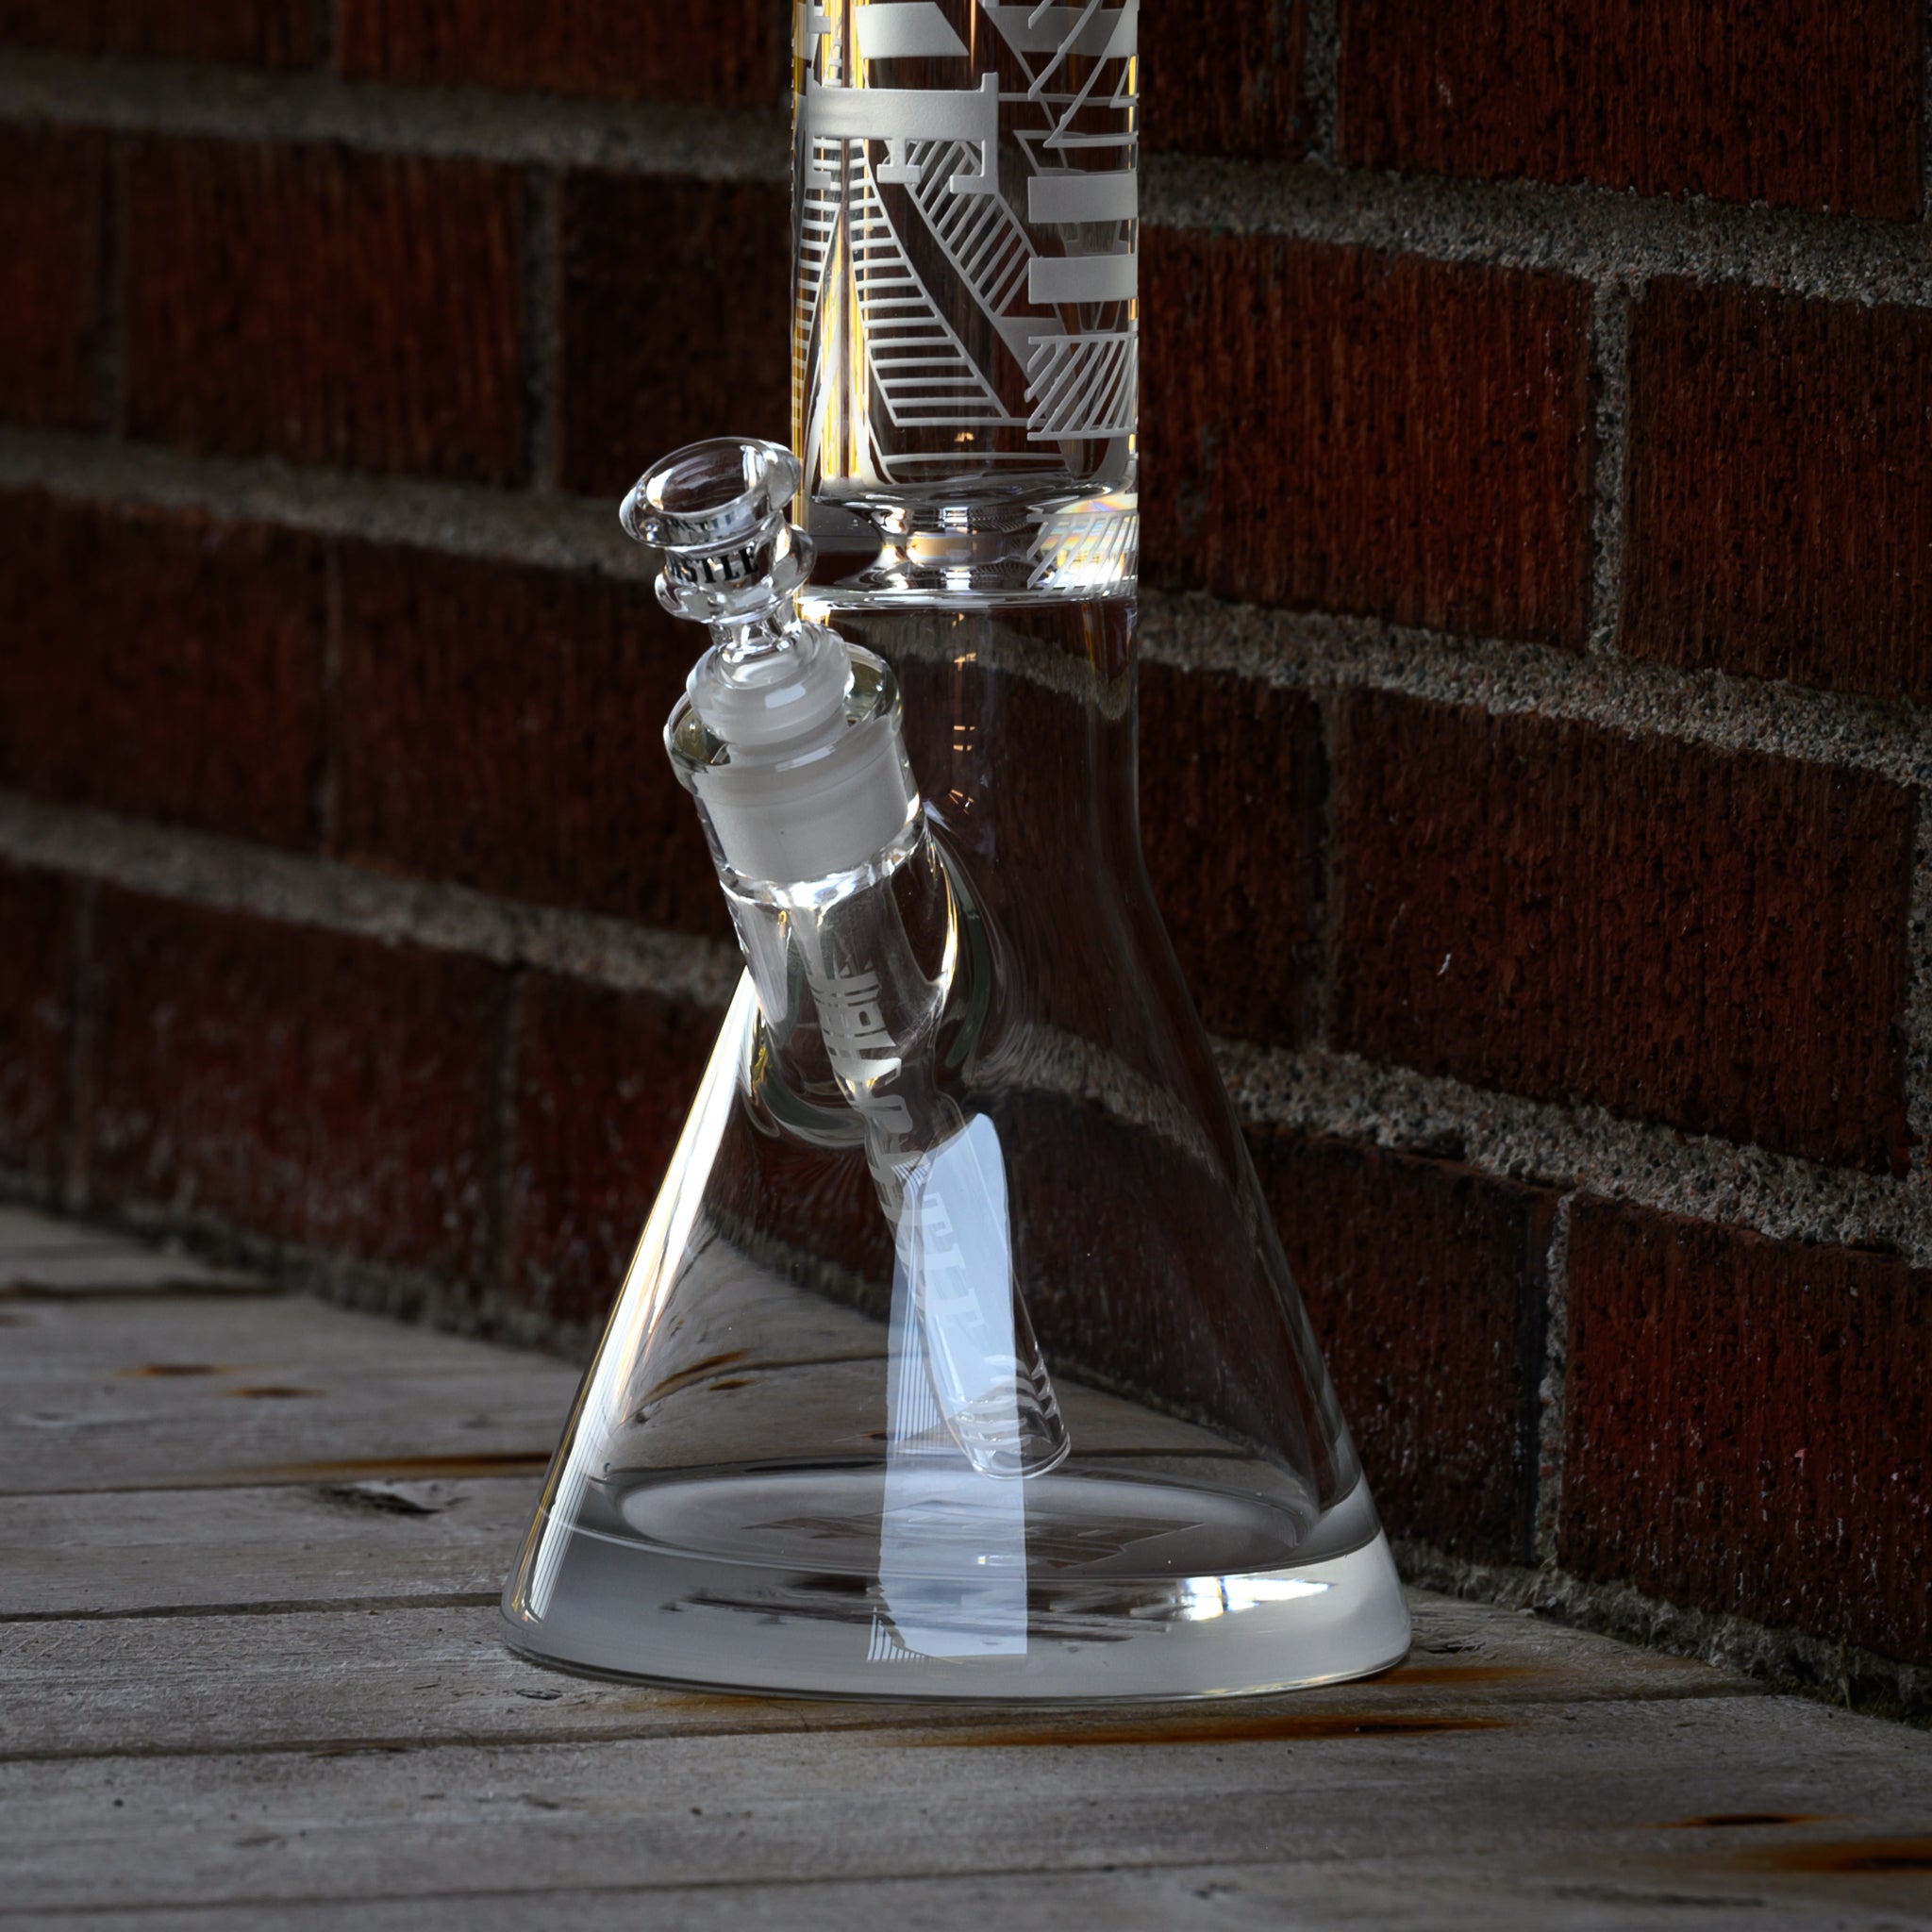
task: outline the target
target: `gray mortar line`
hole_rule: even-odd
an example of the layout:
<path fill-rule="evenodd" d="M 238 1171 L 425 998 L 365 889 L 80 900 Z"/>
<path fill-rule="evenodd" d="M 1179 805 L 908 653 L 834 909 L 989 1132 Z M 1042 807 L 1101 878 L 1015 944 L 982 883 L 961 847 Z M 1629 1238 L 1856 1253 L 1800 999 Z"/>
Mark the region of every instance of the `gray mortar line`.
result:
<path fill-rule="evenodd" d="M 1740 281 L 1859 302 L 1932 302 L 1932 238 L 1925 225 L 1690 199 L 1668 200 L 1605 189 L 1341 171 L 1316 158 L 1296 164 L 1154 153 L 1143 158 L 1142 217 L 1153 225 L 1302 237 L 1487 265 L 1551 269 L 1593 281 L 1665 275 Z M 701 108 L 677 103 L 631 104 L 341 80 L 325 74 L 258 75 L 197 65 L 12 53 L 0 57 L 0 121 L 97 125 L 120 132 L 269 142 L 337 142 L 363 151 L 439 155 L 721 180 L 789 181 L 791 149 L 786 110 Z"/>
<path fill-rule="evenodd" d="M 261 520 L 320 535 L 545 567 L 581 570 L 648 584 L 658 569 L 656 554 L 625 536 L 617 521 L 615 502 L 544 493 L 506 494 L 487 488 L 297 468 L 276 461 L 191 458 L 153 445 L 107 443 L 97 437 L 0 426 L 0 490 L 32 488 L 82 503 L 124 502 L 195 510 L 230 520 Z M 993 625 L 973 639 L 973 654 L 987 666 L 1099 706 L 1107 716 L 1123 716 L 1129 691 L 1125 679 L 1099 686 L 1087 660 Z M 866 614 L 867 636 L 888 653 L 951 664 L 961 647 L 947 634 L 929 634 L 930 607 L 880 604 Z"/>
<path fill-rule="evenodd" d="M 1932 782 L 1932 716 L 1907 702 L 1673 667 L 1614 654 L 1581 654 L 1545 645 L 1457 638 L 1368 619 L 1230 604 L 1201 593 L 1141 591 L 1139 639 L 1145 658 L 1180 668 L 1231 673 L 1281 686 L 1320 691 L 1341 684 L 1387 690 L 1501 714 L 1528 713 L 1584 722 L 1626 734 L 1657 734 L 1733 751 L 1765 753 L 1867 771 L 1907 786 Z"/>
<path fill-rule="evenodd" d="M 374 476 L 296 467 L 279 461 L 190 458 L 154 445 L 107 442 L 93 436 L 0 428 L 0 488 L 37 488 L 75 501 L 133 503 L 195 510 L 233 520 L 257 519 L 323 535 L 648 581 L 655 570 L 649 554 L 623 534 L 613 500 L 506 493 L 486 487 Z"/>
<path fill-rule="evenodd" d="M 1567 1408 L 1568 1265 L 1571 1221 L 1576 1194 L 1572 1191 L 1558 1202 L 1545 1265 L 1545 1317 L 1543 1326 L 1543 1357 L 1537 1393 L 1540 1409 L 1535 1445 L 1537 1454 L 1536 1496 L 1531 1545 L 1535 1560 L 1547 1566 L 1555 1560 L 1566 1451 Z"/>
<path fill-rule="evenodd" d="M 1480 1563 L 1452 1557 L 1424 1542 L 1396 1539 L 1393 1550 L 1404 1579 L 1415 1587 L 1533 1611 L 1557 1622 L 1699 1660 L 1833 1703 L 1922 1723 L 1932 1718 L 1932 1670 L 1790 1629 L 1769 1626 L 1740 1616 L 1715 1614 L 1661 1602 L 1626 1583 L 1594 1584 L 1558 1570 Z"/>
<path fill-rule="evenodd" d="M 624 991 L 644 991 L 721 1009 L 727 1003 L 741 970 L 737 948 L 727 942 L 633 925 L 613 918 L 499 900 L 453 884 L 399 880 L 330 860 L 275 851 L 221 837 L 80 808 L 58 807 L 0 791 L 0 854 L 19 862 L 127 890 L 349 934 L 549 971 Z"/>
<path fill-rule="evenodd" d="M 1614 650 L 1619 626 L 1624 559 L 1624 482 L 1628 430 L 1628 350 L 1630 321 L 1630 291 L 1621 281 L 1607 281 L 1593 289 L 1591 305 L 1590 360 L 1593 393 L 1591 534 L 1591 568 L 1588 637 L 1591 651 Z"/>
<path fill-rule="evenodd" d="M 446 883 L 404 881 L 336 861 L 280 852 L 220 837 L 82 808 L 62 807 L 0 791 L 0 858 L 79 878 L 84 902 L 100 884 L 291 924 L 487 959 L 511 970 L 543 969 L 620 991 L 642 991 L 723 1009 L 738 983 L 742 964 L 737 946 L 587 914 L 501 900 Z M 1147 1127 L 1195 1160 L 1212 1166 L 1217 1159 L 1197 1120 L 1162 1086 L 1112 1054 L 1076 1035 L 1044 1025 L 1019 1025 L 988 1065 L 988 1074 L 1031 1091 L 1054 1093 L 1102 1107 L 1116 1117 Z M 513 1050 L 508 1039 L 498 1041 L 497 1074 L 506 1081 L 513 1074 Z"/>
<path fill-rule="evenodd" d="M 1338 151 L 1339 119 L 1339 67 L 1340 35 L 1338 0 L 1300 0 L 1304 12 L 1302 103 L 1307 121 L 1304 148 L 1312 159 L 1334 166 Z"/>
<path fill-rule="evenodd" d="M 97 125 L 125 133 L 259 142 L 330 142 L 366 152 L 429 155 L 725 180 L 790 181 L 791 159 L 788 112 L 781 109 L 714 109 L 670 102 L 629 104 L 462 88 L 414 88 L 370 82 L 348 83 L 323 72 L 261 74 L 167 61 L 132 61 L 11 52 L 0 57 L 0 120 Z"/>
<path fill-rule="evenodd" d="M 1774 1238 L 1892 1244 L 1920 1264 L 1932 1264 L 1932 1202 L 1925 1190 L 1651 1124 L 1493 1092 L 1315 1047 L 1292 1054 L 1222 1041 L 1216 1055 L 1244 1119 L 1461 1158 L 1498 1176 L 1579 1185 L 1671 1211 L 1753 1227 Z M 506 902 L 449 883 L 407 881 L 198 832 L 0 792 L 0 853 L 18 862 L 125 889 L 301 924 L 552 971 L 625 991 L 645 991 L 721 1008 L 738 980 L 740 958 L 729 943 L 645 928 L 596 915 Z"/>
<path fill-rule="evenodd" d="M 1143 161 L 1141 217 L 1154 226 L 1279 235 L 1492 266 L 1557 271 L 1591 282 L 1674 275 L 1707 281 L 1738 281 L 1859 303 L 1932 301 L 1932 242 L 1925 225 L 1698 200 L 1670 200 L 1597 188 L 1454 179 L 1200 157 L 1151 154 Z"/>
<path fill-rule="evenodd" d="M 1932 1266 L 1932 1191 L 1918 1181 L 1839 1169 L 1657 1122 L 1622 1118 L 1598 1106 L 1533 1100 L 1319 1047 L 1285 1051 L 1221 1038 L 1214 1042 L 1217 1060 L 1242 1121 L 1461 1162 L 1498 1178 L 1581 1191 L 1704 1221 L 1738 1226 L 1781 1240 L 1895 1249 L 1915 1266 Z"/>

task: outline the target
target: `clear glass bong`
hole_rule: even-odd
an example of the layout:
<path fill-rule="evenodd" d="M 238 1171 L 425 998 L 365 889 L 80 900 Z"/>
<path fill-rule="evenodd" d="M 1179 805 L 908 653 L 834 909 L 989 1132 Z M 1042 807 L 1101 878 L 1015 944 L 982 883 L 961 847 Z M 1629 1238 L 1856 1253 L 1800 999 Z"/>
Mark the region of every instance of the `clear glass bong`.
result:
<path fill-rule="evenodd" d="M 1191 1697 L 1275 1690 L 1371 1673 L 1405 1653 L 1409 1624 L 1385 1539 L 1144 875 L 1135 808 L 1136 62 L 1134 0 L 1050 7 L 973 0 L 848 0 L 796 10 L 794 456 L 770 443 L 704 442 L 665 458 L 625 500 L 625 527 L 664 553 L 660 599 L 711 634 L 665 738 L 703 821 L 748 966 L 556 1459 L 503 1608 L 517 1648 L 570 1666 L 674 1682 L 807 1694 L 1056 1701 Z M 809 535 L 787 520 L 802 483 Z"/>

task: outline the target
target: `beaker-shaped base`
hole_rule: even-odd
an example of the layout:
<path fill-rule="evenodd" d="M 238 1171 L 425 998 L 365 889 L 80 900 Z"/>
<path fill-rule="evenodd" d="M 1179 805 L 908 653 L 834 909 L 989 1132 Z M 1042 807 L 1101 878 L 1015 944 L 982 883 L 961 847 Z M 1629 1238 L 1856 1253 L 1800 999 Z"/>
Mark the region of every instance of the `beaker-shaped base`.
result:
<path fill-rule="evenodd" d="M 1183 1699 L 1271 1691 L 1366 1675 L 1398 1661 L 1408 1646 L 1410 1625 L 1386 1540 L 1368 1513 L 1368 1538 L 1344 1553 L 1262 1568 L 1296 1532 L 1262 1502 L 1233 1488 L 1125 1473 L 1057 1472 L 1019 1485 L 978 1513 L 968 1504 L 948 1525 L 930 1505 L 913 1568 L 891 1570 L 891 1476 L 885 1470 L 748 1467 L 642 1484 L 614 1498 L 619 1524 L 594 1527 L 582 1516 L 560 1535 L 550 1613 L 536 1619 L 512 1596 L 506 1605 L 512 1644 L 543 1659 L 591 1671 L 687 1686 L 828 1697 L 1057 1702 Z M 1351 1541 L 1346 1502 L 1318 1530 L 1320 1545 Z"/>
<path fill-rule="evenodd" d="M 1122 1253 L 1099 1257 L 1112 1309 L 1088 1282 L 1052 1147 L 1081 1148 L 1077 1101 L 1023 1091 L 996 1112 L 1011 1155 L 1015 1278 L 1030 1283 L 1063 1451 L 1026 1476 L 989 1474 L 943 1425 L 918 1284 L 874 1242 L 879 1217 L 861 1150 L 817 1144 L 772 1113 L 785 1100 L 747 981 L 726 1024 L 503 1603 L 512 1646 L 549 1662 L 668 1683 L 816 1696 L 974 1700 L 1155 1700 L 1258 1692 L 1364 1675 L 1397 1661 L 1408 1646 L 1408 1617 L 1386 1541 L 1314 1357 L 1293 1345 L 1299 1308 L 1277 1293 L 1262 1249 L 1236 1235 L 1209 1252 L 1210 1225 L 1178 1174 L 1140 1192 L 1142 1224 Z M 1205 1299 L 1180 1264 L 1234 1273 L 1245 1247 L 1249 1272 Z M 1230 1180 L 1198 1169 L 1204 1201 L 1217 1207 Z M 1084 1346 L 1066 1311 L 1106 1324 Z M 1157 1372 L 1138 1380 L 1123 1370 L 1146 1355 Z"/>

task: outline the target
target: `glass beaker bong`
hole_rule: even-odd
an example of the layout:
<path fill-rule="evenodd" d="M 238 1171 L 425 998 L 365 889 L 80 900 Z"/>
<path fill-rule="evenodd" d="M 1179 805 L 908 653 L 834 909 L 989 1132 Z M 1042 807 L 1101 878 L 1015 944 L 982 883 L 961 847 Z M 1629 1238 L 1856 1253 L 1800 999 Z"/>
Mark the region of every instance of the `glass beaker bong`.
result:
<path fill-rule="evenodd" d="M 1268 1690 L 1372 1673 L 1405 1653 L 1409 1624 L 1385 1538 L 1145 879 L 1136 824 L 1133 594 L 1137 559 L 1136 0 L 1052 7 L 977 0 L 808 0 L 796 10 L 794 445 L 706 442 L 665 458 L 626 499 L 625 526 L 664 553 L 661 599 L 711 634 L 665 740 L 704 822 L 748 964 L 503 1600 L 512 1643 L 541 1659 L 676 1683 L 822 1695 L 1051 1700 L 1171 1698 Z"/>

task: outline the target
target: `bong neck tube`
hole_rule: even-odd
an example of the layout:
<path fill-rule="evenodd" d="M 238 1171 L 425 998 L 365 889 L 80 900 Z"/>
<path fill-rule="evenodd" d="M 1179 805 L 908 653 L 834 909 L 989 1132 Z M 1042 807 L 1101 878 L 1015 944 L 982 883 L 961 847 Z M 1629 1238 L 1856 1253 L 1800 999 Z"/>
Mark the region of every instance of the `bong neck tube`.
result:
<path fill-rule="evenodd" d="M 995 0 L 808 0 L 795 12 L 793 444 L 803 457 L 811 531 L 824 559 L 817 579 L 837 600 L 1008 603 L 1131 595 L 1138 558 L 1138 0 L 1096 0 L 1081 5 L 995 4 Z"/>

